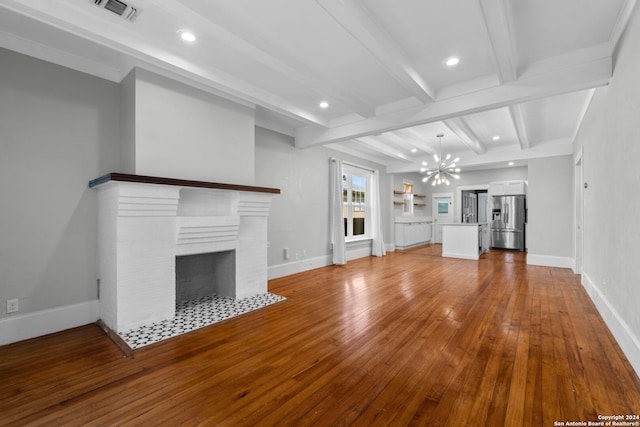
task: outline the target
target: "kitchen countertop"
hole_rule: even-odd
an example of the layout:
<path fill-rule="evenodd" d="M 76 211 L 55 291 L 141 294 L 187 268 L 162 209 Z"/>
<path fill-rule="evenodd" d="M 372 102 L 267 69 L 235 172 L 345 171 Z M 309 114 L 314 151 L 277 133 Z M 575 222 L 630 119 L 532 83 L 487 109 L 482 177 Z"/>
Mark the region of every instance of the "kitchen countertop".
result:
<path fill-rule="evenodd" d="M 439 223 L 440 225 L 447 226 L 485 226 L 488 224 L 486 223 L 466 223 L 446 222 L 442 222 L 444 223 Z"/>
<path fill-rule="evenodd" d="M 405 216 L 399 216 L 395 217 L 395 223 L 417 223 L 426 222 L 431 223 L 432 221 L 432 217 L 428 216 L 411 216 L 413 217 L 408 216 L 404 217 Z"/>

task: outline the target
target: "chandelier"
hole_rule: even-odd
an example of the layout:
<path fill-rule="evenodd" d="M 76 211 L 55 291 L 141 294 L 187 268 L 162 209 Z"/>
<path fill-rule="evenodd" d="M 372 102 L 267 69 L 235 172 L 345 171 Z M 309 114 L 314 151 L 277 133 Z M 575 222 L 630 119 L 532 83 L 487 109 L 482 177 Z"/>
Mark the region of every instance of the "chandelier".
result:
<path fill-rule="evenodd" d="M 456 168 L 456 163 L 461 159 L 457 158 L 450 161 L 451 154 L 447 154 L 443 159 L 442 152 L 442 138 L 445 134 L 437 134 L 436 137 L 439 138 L 439 154 L 434 154 L 434 158 L 437 165 L 435 168 L 428 169 L 424 168 L 420 170 L 427 175 L 422 180 L 425 184 L 429 179 L 433 178 L 432 184 L 433 186 L 443 184 L 450 185 L 449 178 L 459 179 L 461 177 L 456 173 L 460 172 L 460 168 Z M 426 162 L 422 163 L 426 166 Z"/>

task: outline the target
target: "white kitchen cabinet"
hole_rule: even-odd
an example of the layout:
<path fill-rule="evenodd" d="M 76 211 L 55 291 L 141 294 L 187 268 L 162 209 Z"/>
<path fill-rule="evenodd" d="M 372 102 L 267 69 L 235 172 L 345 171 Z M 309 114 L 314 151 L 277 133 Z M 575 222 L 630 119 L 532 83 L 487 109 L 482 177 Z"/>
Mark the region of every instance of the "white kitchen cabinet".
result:
<path fill-rule="evenodd" d="M 523 180 L 513 180 L 509 181 L 490 182 L 489 193 L 491 195 L 526 195 L 527 189 L 527 182 Z"/>
<path fill-rule="evenodd" d="M 506 187 L 507 195 L 522 195 L 526 194 L 526 182 L 522 180 L 519 180 L 515 181 L 506 181 Z"/>
<path fill-rule="evenodd" d="M 415 221 L 413 222 L 396 222 L 395 227 L 396 247 L 400 249 L 427 243 L 431 240 L 431 230 L 432 224 L 429 222 L 419 222 Z"/>
<path fill-rule="evenodd" d="M 489 194 L 492 195 L 505 195 L 506 193 L 506 187 L 504 182 L 491 182 L 489 185 Z"/>

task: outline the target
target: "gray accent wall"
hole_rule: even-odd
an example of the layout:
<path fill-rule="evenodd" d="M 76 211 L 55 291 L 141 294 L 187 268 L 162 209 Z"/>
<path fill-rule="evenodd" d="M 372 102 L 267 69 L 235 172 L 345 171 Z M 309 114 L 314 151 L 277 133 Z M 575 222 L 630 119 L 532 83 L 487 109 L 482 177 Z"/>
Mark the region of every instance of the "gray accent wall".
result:
<path fill-rule="evenodd" d="M 573 163 L 572 156 L 561 156 L 555 157 L 529 160 L 528 171 L 529 175 L 528 198 L 528 217 L 527 240 L 529 258 L 536 256 L 553 257 L 569 260 L 573 259 L 574 204 Z"/>
<path fill-rule="evenodd" d="M 454 180 L 449 187 L 454 189 L 457 186 L 466 186 L 482 184 L 488 184 L 495 181 L 522 180 L 527 180 L 529 176 L 528 173 L 528 168 L 525 166 L 515 166 L 513 167 L 509 167 L 481 170 L 463 170 L 459 173 L 460 179 L 458 180 Z M 433 186 L 427 183 L 426 188 L 433 193 L 447 192 L 443 190 L 447 186 Z"/>
<path fill-rule="evenodd" d="M 640 375 L 640 311 L 637 306 L 640 301 L 640 233 L 637 228 L 640 215 L 640 119 L 640 8 L 636 7 L 618 47 L 614 62 L 614 73 L 609 85 L 597 89 L 575 139 L 575 152 L 577 156 L 582 153 L 584 181 L 588 186 L 584 189 L 583 234 L 583 281 L 607 323 L 636 370 Z"/>
<path fill-rule="evenodd" d="M 453 205 L 454 212 L 458 212 L 457 187 L 462 187 L 487 185 L 491 182 L 497 181 L 520 180 L 528 180 L 528 170 L 526 166 L 501 168 L 482 170 L 472 170 L 468 171 L 462 170 L 459 180 L 453 180 L 449 186 L 443 185 L 439 185 L 433 186 L 430 181 L 423 185 L 423 191 L 427 194 L 426 201 L 427 205 L 424 211 L 426 216 L 431 216 L 432 212 L 432 206 L 431 199 L 433 193 L 453 193 L 454 198 Z"/>
<path fill-rule="evenodd" d="M 268 263 L 270 267 L 297 262 L 303 267 L 315 267 L 320 258 L 326 258 L 331 255 L 329 231 L 329 158 L 334 157 L 378 170 L 380 174 L 382 219 L 384 224 L 389 224 L 390 218 L 391 190 L 384 166 L 346 155 L 324 147 L 296 149 L 292 137 L 256 126 L 256 180 L 260 185 L 279 188 L 282 194 L 274 196 L 268 221 L 268 238 L 270 245 L 268 252 Z M 385 243 L 390 243 L 392 237 L 386 225 L 384 235 Z M 362 244 L 353 244 L 347 248 L 352 251 L 363 248 Z M 284 259 L 284 248 L 289 248 L 291 256 L 288 260 Z"/>
<path fill-rule="evenodd" d="M 96 299 L 97 198 L 87 185 L 89 180 L 112 171 L 118 171 L 120 163 L 120 86 L 114 83 L 0 48 L 0 171 L 0 303 L 0 317 L 7 317 L 4 302 L 8 299 L 19 298 L 20 314 L 83 302 Z"/>

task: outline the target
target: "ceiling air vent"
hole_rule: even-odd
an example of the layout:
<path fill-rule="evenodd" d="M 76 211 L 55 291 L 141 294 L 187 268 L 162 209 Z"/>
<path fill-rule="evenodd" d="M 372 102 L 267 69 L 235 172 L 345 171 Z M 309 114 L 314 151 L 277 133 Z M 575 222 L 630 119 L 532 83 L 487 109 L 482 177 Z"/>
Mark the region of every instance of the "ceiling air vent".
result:
<path fill-rule="evenodd" d="M 142 11 L 142 10 L 138 8 L 130 3 L 117 0 L 88 0 L 98 6 L 115 14 L 131 22 L 135 21 L 135 20 Z"/>

